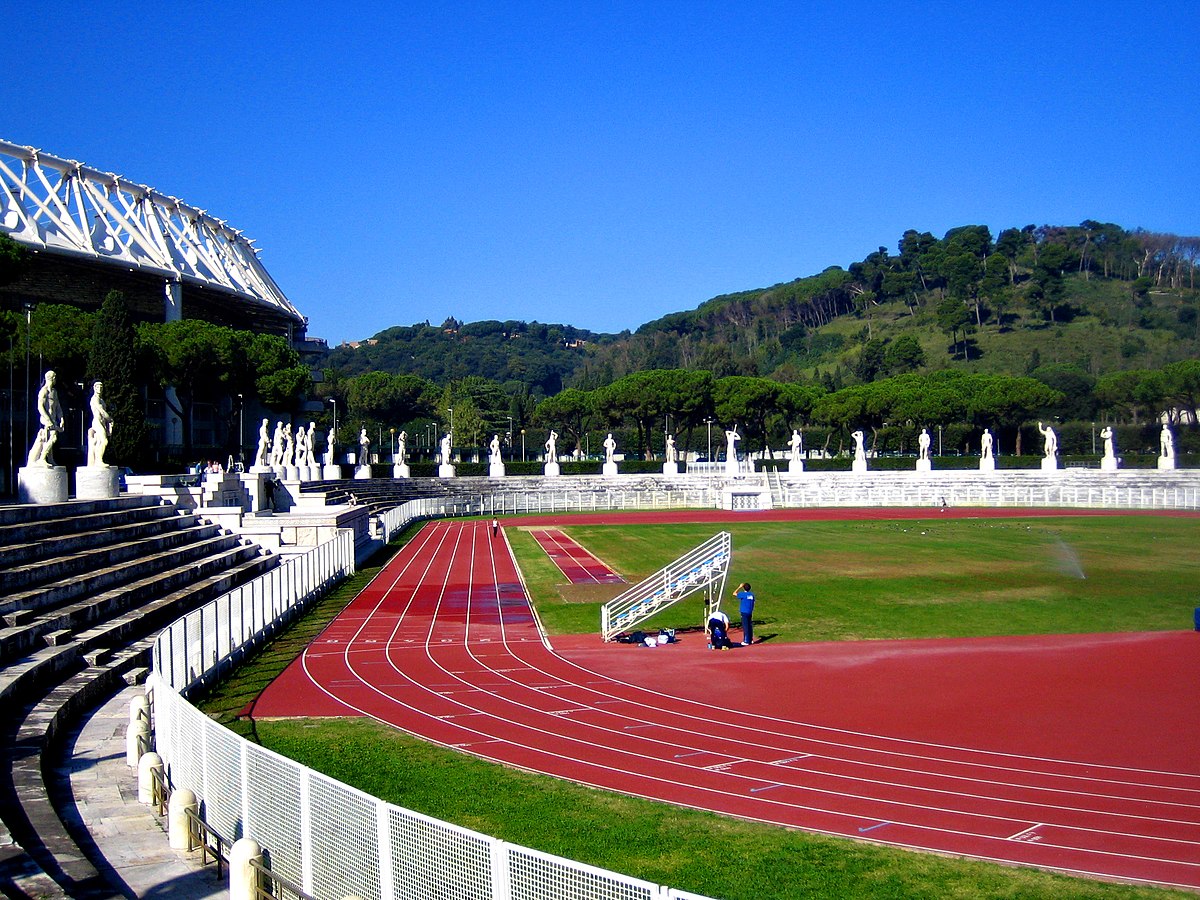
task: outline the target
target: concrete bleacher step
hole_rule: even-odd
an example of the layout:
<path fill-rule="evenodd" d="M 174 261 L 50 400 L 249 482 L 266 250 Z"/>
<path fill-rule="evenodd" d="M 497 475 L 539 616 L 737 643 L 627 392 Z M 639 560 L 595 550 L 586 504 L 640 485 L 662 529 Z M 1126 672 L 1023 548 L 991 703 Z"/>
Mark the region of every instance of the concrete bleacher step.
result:
<path fill-rule="evenodd" d="M 156 508 L 152 508 L 153 517 L 131 521 L 112 522 L 99 526 L 91 522 L 86 523 L 88 527 L 68 534 L 38 539 L 23 537 L 21 541 L 0 545 L 0 570 L 14 568 L 45 560 L 150 537 L 197 525 L 200 519 L 194 515 L 180 515 L 167 508 L 168 515 L 161 515 Z M 5 536 L 0 535 L 1 543 Z"/>
<path fill-rule="evenodd" d="M 216 533 L 215 526 L 197 526 L 197 530 L 187 532 L 194 538 L 191 543 L 150 553 L 145 545 L 143 557 L 116 566 L 100 565 L 86 575 L 41 585 L 0 597 L 0 614 L 11 627 L 29 622 L 32 615 L 41 616 L 43 611 L 160 573 L 167 570 L 184 566 L 208 553 L 223 549 L 239 542 L 237 538 Z"/>
<path fill-rule="evenodd" d="M 45 519 L 0 524 L 0 544 L 5 546 L 44 541 L 78 532 L 99 530 L 134 522 L 144 522 L 162 518 L 171 518 L 179 515 L 179 511 L 173 506 L 153 498 L 140 498 L 143 502 L 134 506 L 122 506 L 94 509 L 89 506 L 84 507 L 86 511 L 59 518 Z"/>
<path fill-rule="evenodd" d="M 44 584 L 87 574 L 101 567 L 111 567 L 115 564 L 137 559 L 151 551 L 185 546 L 200 537 L 220 533 L 217 525 L 197 523 L 180 529 L 111 545 L 92 547 L 78 551 L 0 570 L 0 593 L 6 594 Z"/>
<path fill-rule="evenodd" d="M 208 560 L 203 567 L 196 567 L 182 587 L 76 633 L 73 640 L 65 644 L 33 650 L 0 670 L 0 702 L 15 702 L 15 698 L 48 683 L 79 664 L 85 652 L 102 647 L 120 647 L 150 631 L 159 629 L 181 615 L 279 564 L 278 557 L 264 555 L 254 546 L 239 545 Z"/>
<path fill-rule="evenodd" d="M 132 510 L 145 507 L 158 507 L 163 505 L 161 497 L 124 494 L 118 498 L 91 500 L 72 500 L 59 503 L 0 505 L 0 527 L 11 525 L 21 525 L 27 527 L 36 527 L 40 523 L 50 523 L 100 513 Z"/>

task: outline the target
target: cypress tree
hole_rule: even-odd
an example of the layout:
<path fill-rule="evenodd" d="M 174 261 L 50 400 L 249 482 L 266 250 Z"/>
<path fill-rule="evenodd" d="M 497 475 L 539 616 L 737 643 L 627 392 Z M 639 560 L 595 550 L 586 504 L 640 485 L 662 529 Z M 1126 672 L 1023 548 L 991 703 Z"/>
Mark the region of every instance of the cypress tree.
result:
<path fill-rule="evenodd" d="M 114 290 L 107 293 L 96 319 L 87 371 L 88 397 L 93 382 L 102 381 L 105 406 L 113 418 L 113 432 L 109 442 L 105 461 L 110 464 L 137 467 L 148 457 L 148 429 L 137 375 L 138 341 L 124 293 Z"/>

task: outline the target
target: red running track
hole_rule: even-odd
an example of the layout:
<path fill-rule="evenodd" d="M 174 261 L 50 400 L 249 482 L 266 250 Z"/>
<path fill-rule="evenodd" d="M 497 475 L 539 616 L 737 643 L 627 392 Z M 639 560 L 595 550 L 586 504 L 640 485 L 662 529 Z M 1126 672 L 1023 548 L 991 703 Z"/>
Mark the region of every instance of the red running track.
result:
<path fill-rule="evenodd" d="M 623 579 L 585 548 L 556 528 L 543 528 L 529 528 L 531 535 L 542 548 L 571 584 L 593 584 L 622 583 Z"/>
<path fill-rule="evenodd" d="M 1097 876 L 1200 888 L 1200 728 L 1193 714 L 1198 635 L 1188 633 L 799 645 L 762 644 L 725 653 L 706 652 L 700 637 L 651 650 L 601 643 L 596 636 L 556 639 L 557 653 L 543 640 L 506 541 L 492 538 L 486 523 L 452 521 L 428 524 L 255 704 L 255 716 L 362 714 L 477 756 L 611 790 L 750 819 L 887 844 Z"/>

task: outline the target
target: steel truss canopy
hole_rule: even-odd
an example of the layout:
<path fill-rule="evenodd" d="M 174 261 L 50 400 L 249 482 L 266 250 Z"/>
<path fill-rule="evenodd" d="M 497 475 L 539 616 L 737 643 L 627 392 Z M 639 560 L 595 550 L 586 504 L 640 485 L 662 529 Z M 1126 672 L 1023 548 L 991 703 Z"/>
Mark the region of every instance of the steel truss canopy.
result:
<path fill-rule="evenodd" d="M 155 189 L 31 148 L 0 140 L 0 232 L 38 251 L 108 263 L 222 291 L 256 305 L 266 305 L 302 324 L 306 320 L 284 295 L 259 260 L 252 242 L 226 223 Z"/>

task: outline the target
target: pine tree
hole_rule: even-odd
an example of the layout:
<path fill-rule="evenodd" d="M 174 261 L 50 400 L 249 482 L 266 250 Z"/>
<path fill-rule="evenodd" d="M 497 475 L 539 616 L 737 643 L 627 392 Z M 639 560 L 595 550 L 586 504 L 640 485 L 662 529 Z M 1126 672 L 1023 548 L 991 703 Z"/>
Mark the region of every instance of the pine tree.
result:
<path fill-rule="evenodd" d="M 124 294 L 119 291 L 110 291 L 106 296 L 97 316 L 87 371 L 88 395 L 92 383 L 102 381 L 105 406 L 113 418 L 113 432 L 108 445 L 106 463 L 135 467 L 142 463 L 147 453 L 148 430 L 137 375 L 138 346 L 136 334 Z"/>

